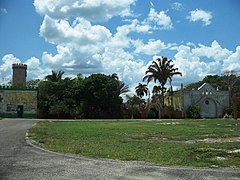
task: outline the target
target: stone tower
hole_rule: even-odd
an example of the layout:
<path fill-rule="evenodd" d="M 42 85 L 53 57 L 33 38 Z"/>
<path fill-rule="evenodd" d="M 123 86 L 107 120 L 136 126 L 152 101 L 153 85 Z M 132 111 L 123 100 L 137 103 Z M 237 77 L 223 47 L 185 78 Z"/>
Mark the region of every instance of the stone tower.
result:
<path fill-rule="evenodd" d="M 25 64 L 13 64 L 12 67 L 13 71 L 12 82 L 12 86 L 23 87 L 27 86 L 26 85 L 27 69 L 27 65 Z"/>

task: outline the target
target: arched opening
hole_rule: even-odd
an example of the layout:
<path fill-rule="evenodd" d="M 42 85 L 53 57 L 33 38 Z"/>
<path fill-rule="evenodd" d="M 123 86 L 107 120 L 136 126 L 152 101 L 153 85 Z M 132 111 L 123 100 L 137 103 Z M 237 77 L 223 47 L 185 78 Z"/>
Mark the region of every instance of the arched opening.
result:
<path fill-rule="evenodd" d="M 201 106 L 201 117 L 206 118 L 216 118 L 217 116 L 217 109 L 216 102 L 212 99 L 208 98 L 204 100 L 203 99 Z"/>

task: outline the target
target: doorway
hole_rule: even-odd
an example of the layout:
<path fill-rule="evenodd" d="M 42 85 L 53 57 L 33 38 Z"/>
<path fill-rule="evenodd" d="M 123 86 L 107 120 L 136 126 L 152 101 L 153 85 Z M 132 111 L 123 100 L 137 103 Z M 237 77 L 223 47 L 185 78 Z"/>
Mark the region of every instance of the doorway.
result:
<path fill-rule="evenodd" d="M 24 110 L 23 105 L 18 105 L 17 108 L 17 118 L 23 118 L 23 108 Z"/>
<path fill-rule="evenodd" d="M 206 99 L 205 102 L 204 100 L 201 106 L 201 117 L 206 118 L 216 118 L 217 116 L 217 111 L 216 102 L 215 104 L 214 100 L 210 99 Z"/>

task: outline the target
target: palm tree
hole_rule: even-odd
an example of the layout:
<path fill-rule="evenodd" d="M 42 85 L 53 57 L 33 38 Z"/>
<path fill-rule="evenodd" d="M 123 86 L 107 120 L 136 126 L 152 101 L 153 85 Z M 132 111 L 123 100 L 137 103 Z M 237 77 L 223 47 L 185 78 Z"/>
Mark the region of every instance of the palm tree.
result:
<path fill-rule="evenodd" d="M 111 78 L 118 80 L 119 78 L 117 74 L 115 73 L 114 72 L 111 76 Z"/>
<path fill-rule="evenodd" d="M 137 95 L 141 98 L 145 95 L 149 94 L 148 93 L 148 89 L 146 84 L 139 83 L 137 87 L 135 88 Z"/>
<path fill-rule="evenodd" d="M 118 75 L 115 73 L 110 76 L 110 77 L 116 81 L 117 81 L 118 84 L 117 89 L 118 96 L 122 94 L 124 94 L 128 92 L 129 92 L 129 87 L 122 81 L 120 81 Z"/>
<path fill-rule="evenodd" d="M 60 71 L 56 72 L 57 71 L 52 71 L 52 74 L 46 76 L 45 79 L 49 81 L 56 82 L 60 81 L 61 80 L 64 73 L 64 71 Z"/>
<path fill-rule="evenodd" d="M 123 82 L 118 80 L 118 93 L 119 95 L 124 94 L 128 92 L 129 92 L 129 87 Z"/>
<path fill-rule="evenodd" d="M 160 94 L 161 91 L 161 87 L 156 85 L 155 85 L 152 90 L 153 95 L 156 95 Z"/>
<path fill-rule="evenodd" d="M 140 107 L 142 104 L 145 104 L 145 100 L 140 98 L 141 97 L 139 97 L 135 95 L 131 97 L 127 95 L 127 100 L 128 98 L 127 104 L 130 106 L 131 110 L 131 117 L 133 120 L 134 116 L 133 115 L 134 107 L 137 108 L 134 106 L 138 106 L 138 112 Z"/>
<path fill-rule="evenodd" d="M 170 60 L 166 57 L 161 56 L 163 57 L 158 58 L 154 61 L 152 63 L 148 68 L 148 69 L 145 73 L 145 78 L 144 76 L 143 80 L 147 80 L 147 84 L 148 83 L 153 80 L 156 84 L 157 80 L 160 83 L 162 100 L 162 107 L 164 107 L 164 94 L 166 91 L 165 84 L 166 84 L 168 79 L 170 80 L 170 84 L 172 83 L 172 79 L 174 75 L 182 75 L 182 73 L 180 72 L 178 72 L 178 68 L 174 68 L 174 64 L 170 64 L 172 63 L 172 60 Z"/>

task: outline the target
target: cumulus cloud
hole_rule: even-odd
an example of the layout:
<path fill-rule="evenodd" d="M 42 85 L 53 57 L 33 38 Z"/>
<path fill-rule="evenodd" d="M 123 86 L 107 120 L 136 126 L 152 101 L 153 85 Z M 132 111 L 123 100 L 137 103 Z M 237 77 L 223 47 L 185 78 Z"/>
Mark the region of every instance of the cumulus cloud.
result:
<path fill-rule="evenodd" d="M 1 80 L 2 84 L 7 84 L 11 81 L 12 77 L 12 64 L 19 63 L 21 63 L 20 59 L 16 58 L 13 54 L 5 54 L 7 55 L 3 56 L 2 61 L 3 64 L 0 66 Z"/>
<path fill-rule="evenodd" d="M 214 40 L 211 45 L 210 47 L 209 47 L 201 44 L 200 43 L 198 48 L 193 49 L 193 54 L 195 54 L 195 55 L 200 57 L 205 56 L 208 58 L 212 58 L 213 60 L 220 61 L 224 61 L 232 52 L 225 48 L 222 48 L 219 43 L 215 40 Z"/>
<path fill-rule="evenodd" d="M 236 49 L 236 51 L 229 56 L 229 57 L 224 60 L 223 66 L 223 70 L 222 70 L 223 72 L 227 70 L 230 71 L 234 70 L 235 71 L 240 72 L 240 46 L 237 46 Z"/>
<path fill-rule="evenodd" d="M 203 45 L 201 44 L 193 46 L 192 43 L 188 45 L 181 45 L 176 48 L 177 52 L 174 56 L 175 60 L 174 62 L 175 64 L 183 74 L 183 77 L 179 79 L 185 83 L 195 82 L 203 79 L 206 75 L 210 75 L 221 74 L 226 70 L 230 70 L 239 71 L 240 69 L 240 46 L 237 47 L 235 53 L 225 48 L 222 48 L 218 42 L 215 39 L 210 46 Z M 206 62 L 205 57 L 209 58 Z"/>
<path fill-rule="evenodd" d="M 189 14 L 191 15 L 187 16 L 187 19 L 192 22 L 201 21 L 203 22 L 204 26 L 210 25 L 211 24 L 212 14 L 211 12 L 206 11 L 199 9 L 195 9 L 197 10 L 190 11 Z"/>
<path fill-rule="evenodd" d="M 44 78 L 44 77 L 48 72 L 48 68 L 44 68 L 42 67 L 39 59 L 35 57 L 30 57 L 32 58 L 25 60 L 27 61 L 23 61 L 16 57 L 12 54 L 8 54 L 4 56 L 3 56 L 2 60 L 3 64 L 0 66 L 1 80 L 1 84 L 7 84 L 11 81 L 12 77 L 12 64 L 16 64 L 21 63 L 27 64 L 28 68 L 27 79 L 28 80 L 39 78 Z"/>
<path fill-rule="evenodd" d="M 201 80 L 202 78 L 208 74 L 211 69 L 207 63 L 203 61 L 197 56 L 193 56 L 193 54 L 191 49 L 189 46 L 181 45 L 180 45 L 177 50 L 177 52 L 174 56 L 175 60 L 175 66 L 178 67 L 180 72 L 182 72 L 183 76 L 182 81 L 185 83 L 197 81 Z"/>
<path fill-rule="evenodd" d="M 40 28 L 40 35 L 44 37 L 46 41 L 53 44 L 62 45 L 67 45 L 72 47 L 79 46 L 91 45 L 92 47 L 88 48 L 90 49 L 88 50 L 97 51 L 97 46 L 99 46 L 101 42 L 102 43 L 108 41 L 111 34 L 109 30 L 103 26 L 97 25 L 92 26 L 90 22 L 81 18 L 76 18 L 76 19 L 73 24 L 75 26 L 71 26 L 67 20 L 57 20 L 53 19 L 46 15 Z"/>
<path fill-rule="evenodd" d="M 94 57 L 95 55 L 103 52 L 105 47 L 112 41 L 112 34 L 108 29 L 103 26 L 97 25 L 93 25 L 88 21 L 84 19 L 80 18 L 76 18 L 71 26 L 67 20 L 57 20 L 53 19 L 46 15 L 40 29 L 40 35 L 44 37 L 47 42 L 54 44 L 56 44 L 57 50 L 57 54 L 54 55 L 48 52 L 44 52 L 42 58 L 43 62 L 51 68 L 62 69 L 73 73 L 75 72 L 80 73 L 79 70 L 83 73 L 92 73 L 101 71 L 102 66 L 100 61 Z"/>
<path fill-rule="evenodd" d="M 140 53 L 150 55 L 155 55 L 162 51 L 163 50 L 167 48 L 167 47 L 164 42 L 163 42 L 160 40 L 156 40 L 150 39 L 148 43 L 146 44 L 144 44 L 141 40 L 137 40 L 132 43 L 134 44 L 136 48 L 134 52 L 136 53 Z"/>
<path fill-rule="evenodd" d="M 106 48 L 103 54 L 98 56 L 102 58 L 102 63 L 104 68 L 104 72 L 108 74 L 116 73 L 119 75 L 120 79 L 124 80 L 124 82 L 130 86 L 132 86 L 137 82 L 141 82 L 146 68 L 143 62 L 143 61 L 138 62 L 133 60 L 134 57 L 132 53 L 127 52 L 122 49 L 118 48 L 117 49 L 113 48 Z"/>
<path fill-rule="evenodd" d="M 171 9 L 178 11 L 180 11 L 184 10 L 184 8 L 182 4 L 183 3 L 175 2 L 171 4 L 170 3 Z"/>
<path fill-rule="evenodd" d="M 20 59 L 19 59 L 13 56 L 15 55 L 12 54 L 9 54 L 5 55 L 2 59 L 3 64 L 0 66 L 0 70 L 3 71 L 9 71 L 7 70 L 12 69 L 12 64 L 19 63 L 21 63 Z"/>
<path fill-rule="evenodd" d="M 46 14 L 53 18 L 58 19 L 63 19 L 71 17 L 82 17 L 90 21 L 106 21 L 113 17 L 114 16 L 119 16 L 117 15 L 126 16 L 131 15 L 130 6 L 135 4 L 135 0 L 93 0 L 89 1 L 83 0 L 60 0 L 56 1 L 48 0 L 35 0 L 34 3 L 35 8 L 38 13 L 44 15 Z"/>
<path fill-rule="evenodd" d="M 153 8 L 151 8 L 147 18 L 144 20 L 143 24 L 145 24 L 153 27 L 153 29 L 172 29 L 173 27 L 172 22 L 170 16 L 169 16 L 164 12 L 166 11 L 155 12 L 157 11 Z"/>
<path fill-rule="evenodd" d="M 31 58 L 25 62 L 34 67 L 36 71 L 42 74 L 50 73 L 52 69 L 65 71 L 65 75 L 75 75 L 79 73 L 86 75 L 93 73 L 103 73 L 110 74 L 117 73 L 122 80 L 133 90 L 137 83 L 141 82 L 147 68 L 151 61 L 147 62 L 142 59 L 135 59 L 143 55 L 145 57 L 156 59 L 156 55 L 166 50 L 174 53 L 174 62 L 176 67 L 183 73 L 183 77 L 176 77 L 174 82 L 179 86 L 182 82 L 186 83 L 193 82 L 200 80 L 207 74 L 219 74 L 223 68 L 230 68 L 231 64 L 236 63 L 239 56 L 239 47 L 234 53 L 223 47 L 215 40 L 210 46 L 200 44 L 196 45 L 190 42 L 185 45 L 169 44 L 159 39 L 152 39 L 146 40 L 133 38 L 132 33 L 150 34 L 154 31 L 165 30 L 170 30 L 174 27 L 170 16 L 168 16 L 166 11 L 156 11 L 152 2 L 148 15 L 141 20 L 132 15 L 128 21 L 124 20 L 122 24 L 112 31 L 109 30 L 107 26 L 100 25 L 98 22 L 106 21 L 115 16 L 130 16 L 130 7 L 135 4 L 135 0 L 119 0 L 115 1 L 109 0 L 95 0 L 91 1 L 79 0 L 59 0 L 55 2 L 51 0 L 35 0 L 34 4 L 38 13 L 43 15 L 44 17 L 40 30 L 40 35 L 44 38 L 46 42 L 56 45 L 56 53 L 43 52 L 41 61 L 35 58 Z M 210 25 L 212 17 L 211 12 L 196 9 L 195 11 L 191 11 L 188 17 L 189 21 L 201 21 L 206 25 Z M 184 9 L 183 4 L 176 2 L 171 5 L 172 9 L 179 11 Z M 32 78 L 38 74 L 31 74 Z M 42 65 L 46 68 L 43 72 Z M 204 60 L 208 57 L 208 61 Z"/>
<path fill-rule="evenodd" d="M 28 68 L 27 69 L 27 80 L 38 79 L 43 79 L 46 75 L 50 73 L 52 71 L 47 67 L 43 67 L 39 59 L 35 57 L 32 57 L 28 59 L 24 62 L 22 63 L 26 64 Z"/>
<path fill-rule="evenodd" d="M 0 13 L 5 14 L 7 14 L 7 10 L 4 8 L 0 8 Z"/>

